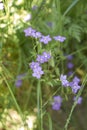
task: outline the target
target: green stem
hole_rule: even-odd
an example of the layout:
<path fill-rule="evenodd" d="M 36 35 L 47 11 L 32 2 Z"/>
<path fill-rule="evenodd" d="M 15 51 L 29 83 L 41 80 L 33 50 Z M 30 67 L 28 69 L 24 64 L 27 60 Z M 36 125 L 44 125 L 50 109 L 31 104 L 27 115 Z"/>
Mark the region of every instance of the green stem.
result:
<path fill-rule="evenodd" d="M 10 86 L 7 81 L 7 80 L 4 75 L 3 73 L 1 74 L 4 79 L 5 82 L 8 88 L 13 100 L 15 105 L 17 109 L 20 114 L 20 115 L 22 118 L 23 120 L 23 115 L 21 110 L 19 106 L 13 93 Z"/>
<path fill-rule="evenodd" d="M 77 100 L 78 98 L 81 94 L 84 88 L 85 84 L 87 80 L 87 73 L 83 81 L 81 88 L 78 93 L 76 97 L 76 101 L 74 103 L 72 107 L 68 118 L 65 125 L 64 130 L 68 130 L 68 125 L 69 125 L 72 114 L 77 104 Z"/>
<path fill-rule="evenodd" d="M 59 34 L 62 35 L 63 25 L 62 16 L 61 9 L 61 5 L 60 0 L 55 0 L 56 13 L 57 11 L 58 13 L 57 12 L 58 17 L 57 15 L 58 19 L 57 21 L 58 25 Z M 59 41 L 58 44 L 58 51 L 60 56 L 62 57 L 63 56 L 62 45 Z M 61 66 L 62 74 L 64 72 L 64 68 L 63 61 L 61 58 Z"/>
<path fill-rule="evenodd" d="M 43 130 L 43 121 L 42 117 L 43 119 L 42 112 L 42 100 L 41 87 L 40 81 L 38 81 L 37 90 L 37 108 L 38 112 L 37 116 L 39 127 L 40 130 Z"/>
<path fill-rule="evenodd" d="M 64 17 L 76 4 L 80 1 L 78 0 L 74 0 L 71 5 L 67 8 L 63 15 Z"/>
<path fill-rule="evenodd" d="M 52 130 L 53 129 L 51 116 L 49 115 L 51 114 L 47 113 L 49 124 L 49 130 Z"/>
<path fill-rule="evenodd" d="M 62 35 L 62 20 L 61 9 L 60 0 L 55 0 L 55 5 L 57 9 L 56 8 L 56 12 L 59 12 L 57 13 L 58 15 L 58 26 L 59 34 Z"/>
<path fill-rule="evenodd" d="M 38 116 L 39 118 L 40 112 L 40 81 L 38 81 L 37 90 L 37 104 Z"/>

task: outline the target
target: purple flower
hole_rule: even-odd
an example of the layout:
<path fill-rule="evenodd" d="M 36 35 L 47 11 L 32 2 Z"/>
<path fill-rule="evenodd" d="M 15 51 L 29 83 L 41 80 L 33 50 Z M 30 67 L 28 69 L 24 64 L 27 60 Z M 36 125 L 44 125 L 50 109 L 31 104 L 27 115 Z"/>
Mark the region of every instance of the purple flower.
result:
<path fill-rule="evenodd" d="M 68 73 L 68 77 L 69 76 L 73 75 L 73 71 L 69 71 Z"/>
<path fill-rule="evenodd" d="M 72 89 L 72 91 L 74 94 L 78 92 L 77 91 L 82 87 L 77 84 L 81 81 L 76 77 L 72 80 L 73 81 L 69 83 L 71 84 L 69 84 Z"/>
<path fill-rule="evenodd" d="M 36 32 L 34 37 L 37 38 L 39 38 L 43 35 L 39 32 Z"/>
<path fill-rule="evenodd" d="M 60 103 L 62 102 L 62 100 L 61 96 L 54 96 L 54 101 Z"/>
<path fill-rule="evenodd" d="M 63 42 L 66 40 L 66 37 L 60 36 L 54 36 L 54 38 L 53 36 L 54 40 L 58 41 Z"/>
<path fill-rule="evenodd" d="M 22 85 L 22 80 L 16 80 L 15 85 L 17 87 L 23 86 Z"/>
<path fill-rule="evenodd" d="M 51 57 L 50 53 L 44 52 L 43 51 L 42 55 L 37 55 L 36 61 L 38 62 L 34 62 L 30 63 L 30 67 L 33 71 L 33 72 L 32 76 L 38 78 L 36 79 L 40 79 L 42 74 L 44 74 L 44 72 L 43 72 L 41 67 L 40 64 L 41 64 L 48 61 Z"/>
<path fill-rule="evenodd" d="M 73 82 L 75 82 L 79 83 L 80 81 L 80 80 L 76 75 L 73 80 Z"/>
<path fill-rule="evenodd" d="M 60 110 L 61 105 L 62 101 L 62 100 L 61 96 L 54 96 L 53 99 L 54 100 L 52 104 L 52 109 L 55 110 Z"/>
<path fill-rule="evenodd" d="M 32 69 L 36 69 L 41 66 L 40 65 L 38 62 L 33 62 L 31 63 L 30 64 L 30 68 Z"/>
<path fill-rule="evenodd" d="M 60 110 L 61 104 L 54 102 L 52 105 L 52 109 L 55 110 Z"/>
<path fill-rule="evenodd" d="M 43 36 L 40 38 L 40 42 L 45 43 L 43 44 L 48 44 L 48 42 L 50 42 L 52 40 L 50 36 L 49 35 L 47 36 Z"/>
<path fill-rule="evenodd" d="M 30 62 L 30 67 L 33 71 L 33 72 L 32 76 L 38 78 L 36 79 L 40 79 L 42 74 L 44 74 L 44 72 L 43 72 L 41 67 L 39 63 L 37 62 L 32 62 L 31 64 Z"/>
<path fill-rule="evenodd" d="M 37 55 L 36 61 L 37 61 L 42 64 L 42 63 L 47 62 L 48 62 L 48 61 L 51 57 L 52 56 L 48 53 L 47 52 L 43 52 L 42 55 Z"/>
<path fill-rule="evenodd" d="M 44 56 L 42 55 L 37 55 L 36 61 L 37 61 L 42 64 L 43 62 L 44 64 Z"/>
<path fill-rule="evenodd" d="M 48 61 L 51 57 L 50 53 L 45 52 L 44 51 L 42 55 L 44 56 L 44 61 L 47 62 L 48 62 Z"/>
<path fill-rule="evenodd" d="M 18 75 L 16 79 L 15 84 L 16 87 L 20 87 L 22 85 L 22 81 L 23 79 L 26 75 L 26 73 Z"/>
<path fill-rule="evenodd" d="M 35 34 L 36 30 L 35 30 L 30 27 L 24 30 L 24 32 L 26 37 L 29 36 L 33 36 L 34 38 Z"/>
<path fill-rule="evenodd" d="M 33 69 L 33 73 L 32 76 L 37 78 L 38 79 L 42 78 L 40 77 L 45 73 L 43 72 L 41 67 L 37 67 L 39 68 Z"/>
<path fill-rule="evenodd" d="M 77 101 L 75 96 L 74 98 L 72 99 L 78 103 L 76 104 L 81 104 L 83 99 L 81 98 L 83 97 L 78 97 Z"/>
<path fill-rule="evenodd" d="M 60 80 L 62 84 L 62 86 L 67 87 L 69 86 L 69 83 L 66 78 L 68 77 L 66 75 L 62 75 L 61 73 Z"/>
<path fill-rule="evenodd" d="M 70 69 L 72 69 L 74 66 L 74 64 L 70 62 L 67 63 L 67 68 Z"/>
<path fill-rule="evenodd" d="M 73 56 L 72 55 L 68 55 L 67 58 L 68 60 L 72 60 L 73 58 Z"/>
<path fill-rule="evenodd" d="M 74 93 L 78 93 L 77 92 L 81 87 L 76 83 L 72 83 L 71 88 L 72 88 L 72 92 Z"/>

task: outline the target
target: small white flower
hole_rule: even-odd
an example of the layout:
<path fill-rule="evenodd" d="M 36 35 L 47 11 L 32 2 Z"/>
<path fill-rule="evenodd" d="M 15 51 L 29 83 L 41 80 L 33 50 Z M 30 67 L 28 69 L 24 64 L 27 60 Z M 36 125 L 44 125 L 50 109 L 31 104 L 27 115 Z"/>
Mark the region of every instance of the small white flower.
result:
<path fill-rule="evenodd" d="M 0 3 L 0 10 L 3 10 L 4 8 L 4 7 L 3 3 Z"/>
<path fill-rule="evenodd" d="M 24 18 L 24 20 L 25 22 L 30 20 L 31 18 L 31 14 L 27 14 Z"/>

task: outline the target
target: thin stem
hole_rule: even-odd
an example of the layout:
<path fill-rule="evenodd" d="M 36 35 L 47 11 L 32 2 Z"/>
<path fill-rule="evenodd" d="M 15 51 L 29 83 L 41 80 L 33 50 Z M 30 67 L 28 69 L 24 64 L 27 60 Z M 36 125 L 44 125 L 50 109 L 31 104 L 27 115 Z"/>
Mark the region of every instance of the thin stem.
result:
<path fill-rule="evenodd" d="M 38 115 L 37 116 L 39 127 L 40 130 L 43 130 L 43 121 L 42 117 L 43 119 L 42 112 L 42 100 L 41 87 L 40 81 L 38 81 L 37 90 L 37 105 Z"/>
<path fill-rule="evenodd" d="M 81 88 L 78 93 L 76 97 L 76 101 L 74 103 L 72 107 L 68 118 L 65 125 L 64 130 L 67 130 L 68 129 L 68 125 L 69 125 L 72 114 L 77 104 L 77 100 L 78 98 L 81 94 L 84 88 L 85 84 L 87 81 L 87 73 L 86 76 L 84 78 Z"/>
<path fill-rule="evenodd" d="M 2 72 L 1 74 L 8 88 L 13 100 L 16 107 L 22 118 L 23 120 L 23 115 L 21 110 L 18 104 L 14 95 L 8 82 L 7 81 L 7 80 Z"/>
<path fill-rule="evenodd" d="M 43 116 L 42 103 L 42 96 L 41 87 L 40 89 L 40 97 L 41 107 L 40 106 L 41 113 L 40 117 L 41 115 L 41 130 L 43 130 Z"/>
<path fill-rule="evenodd" d="M 74 0 L 71 5 L 67 8 L 63 15 L 64 17 L 69 11 L 70 13 L 70 10 L 80 1 L 78 0 Z"/>
<path fill-rule="evenodd" d="M 56 12 L 58 12 L 58 26 L 59 34 L 62 35 L 63 25 L 62 16 L 61 9 L 61 5 L 60 0 L 55 0 L 55 5 L 57 9 Z M 58 43 L 58 51 L 61 57 L 63 56 L 62 45 L 59 41 Z M 63 61 L 61 58 L 61 66 L 62 74 L 64 72 L 64 68 Z"/>
<path fill-rule="evenodd" d="M 52 125 L 52 121 L 51 117 L 49 113 L 47 113 L 49 124 L 49 130 L 52 130 L 53 129 Z"/>
<path fill-rule="evenodd" d="M 39 118 L 40 112 L 40 82 L 38 80 L 37 91 L 37 104 L 38 116 Z"/>
<path fill-rule="evenodd" d="M 26 112 L 26 108 L 27 109 L 30 98 L 32 89 L 32 85 L 30 84 L 28 91 L 27 89 L 28 94 L 24 108 Z"/>
<path fill-rule="evenodd" d="M 60 0 L 55 0 L 56 13 L 57 11 L 58 13 L 57 12 L 58 16 L 58 22 L 57 20 L 58 23 L 58 28 L 60 36 L 62 33 L 62 20 L 61 9 Z"/>

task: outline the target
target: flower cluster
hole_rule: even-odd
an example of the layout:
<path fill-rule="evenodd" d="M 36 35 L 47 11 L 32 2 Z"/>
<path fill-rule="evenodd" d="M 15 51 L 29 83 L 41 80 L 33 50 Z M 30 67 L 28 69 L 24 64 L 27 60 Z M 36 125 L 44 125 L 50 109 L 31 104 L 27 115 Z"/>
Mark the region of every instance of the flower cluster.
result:
<path fill-rule="evenodd" d="M 73 77 L 75 78 L 71 81 L 73 82 L 70 82 L 70 86 L 72 89 L 72 91 L 74 94 L 78 92 L 77 91 L 82 87 L 79 85 L 80 79 L 77 77 Z"/>
<path fill-rule="evenodd" d="M 62 86 L 66 87 L 70 86 L 72 90 L 72 91 L 75 95 L 81 87 L 79 84 L 80 80 L 79 78 L 75 76 L 72 81 L 73 82 L 69 82 L 67 79 L 67 76 L 66 75 L 62 75 L 61 73 L 60 80 L 62 84 Z"/>
<path fill-rule="evenodd" d="M 41 77 L 44 73 L 41 66 L 39 66 L 43 63 L 48 62 L 48 61 L 51 57 L 50 53 L 44 52 L 43 51 L 42 55 L 37 55 L 36 61 L 38 62 L 34 62 L 30 63 L 30 67 L 33 71 L 33 72 L 32 76 L 37 78 L 38 79 L 42 78 Z"/>
<path fill-rule="evenodd" d="M 43 63 L 48 62 L 48 61 L 51 57 L 50 53 L 44 52 L 43 51 L 42 55 L 37 55 L 36 61 L 40 62 L 38 63 Z"/>
<path fill-rule="evenodd" d="M 39 35 L 38 32 L 35 32 L 37 31 L 31 28 L 33 27 L 30 27 L 24 30 L 24 32 L 26 37 L 29 36 L 37 38 L 37 37 L 41 37 L 41 32 Z"/>
<path fill-rule="evenodd" d="M 37 62 L 32 62 L 31 64 L 30 62 L 30 67 L 33 71 L 33 72 L 32 76 L 38 78 L 36 79 L 40 79 L 42 77 L 40 76 L 44 74 L 44 71 L 43 73 L 42 69 L 39 63 Z"/>
<path fill-rule="evenodd" d="M 52 109 L 55 110 L 60 110 L 62 104 L 62 100 L 63 100 L 61 96 L 57 95 L 59 96 L 54 96 L 53 98 Z M 73 100 L 74 102 L 75 100 L 77 104 L 81 104 L 83 99 L 81 98 L 83 97 L 77 97 L 79 98 L 74 97 Z"/>
<path fill-rule="evenodd" d="M 63 87 L 70 87 L 71 88 L 73 93 L 76 94 L 81 87 L 79 84 L 80 83 L 80 79 L 76 76 L 73 78 L 72 82 L 70 82 L 67 80 L 67 76 L 62 74 L 61 73 L 60 80 Z M 62 98 L 59 96 L 54 96 L 53 98 L 54 102 L 52 104 L 52 109 L 55 110 L 60 110 L 61 105 L 62 101 Z M 82 102 L 82 97 L 78 97 L 78 98 L 77 100 L 75 96 L 73 99 L 74 102 L 75 100 L 77 104 L 81 104 Z"/>
<path fill-rule="evenodd" d="M 43 35 L 42 34 L 31 27 L 30 27 L 24 30 L 24 32 L 26 37 L 29 36 L 36 38 L 39 38 L 39 40 L 41 43 L 48 44 L 51 40 L 52 42 L 52 37 L 51 39 L 50 35 L 45 36 Z M 61 36 L 54 36 L 53 39 L 60 42 L 63 42 L 67 39 L 65 37 Z"/>
<path fill-rule="evenodd" d="M 61 96 L 54 96 L 53 99 L 54 100 L 52 104 L 52 109 L 55 110 L 60 110 L 61 106 L 62 100 Z"/>

